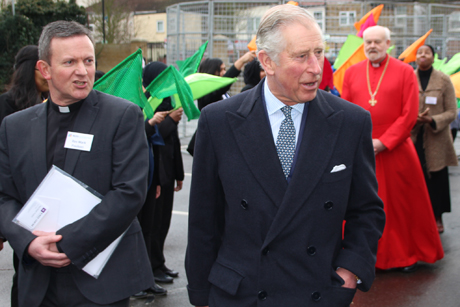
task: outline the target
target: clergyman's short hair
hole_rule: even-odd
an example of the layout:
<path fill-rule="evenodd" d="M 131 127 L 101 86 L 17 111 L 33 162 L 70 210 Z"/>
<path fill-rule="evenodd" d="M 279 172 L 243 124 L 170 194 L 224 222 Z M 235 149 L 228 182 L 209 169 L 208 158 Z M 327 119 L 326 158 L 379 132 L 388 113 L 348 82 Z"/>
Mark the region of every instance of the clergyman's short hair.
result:
<path fill-rule="evenodd" d="M 300 7 L 288 4 L 273 6 L 263 16 L 258 29 L 256 43 L 259 51 L 264 49 L 268 56 L 278 64 L 278 56 L 286 48 L 286 43 L 281 30 L 285 26 L 294 23 L 300 23 L 308 27 L 317 27 L 322 36 L 322 31 L 313 16 L 306 10 Z"/>
<path fill-rule="evenodd" d="M 51 49 L 50 49 L 52 38 L 63 38 L 76 36 L 85 35 L 89 38 L 94 46 L 95 44 L 90 30 L 85 27 L 81 24 L 74 21 L 65 21 L 61 20 L 59 21 L 51 22 L 44 27 L 40 37 L 38 46 L 39 50 L 39 59 L 44 61 L 50 64 L 51 58 Z"/>

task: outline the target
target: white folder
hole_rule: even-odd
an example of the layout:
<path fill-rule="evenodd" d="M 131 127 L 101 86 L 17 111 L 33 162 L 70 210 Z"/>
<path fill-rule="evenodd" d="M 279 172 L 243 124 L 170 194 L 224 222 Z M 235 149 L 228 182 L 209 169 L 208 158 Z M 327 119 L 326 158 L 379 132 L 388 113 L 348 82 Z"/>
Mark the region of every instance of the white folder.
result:
<path fill-rule="evenodd" d="M 83 183 L 57 167 L 53 165 L 49 172 L 23 207 L 13 220 L 13 222 L 32 232 L 32 231 L 37 230 L 49 232 L 55 232 L 61 228 L 87 215 L 94 207 L 100 203 L 103 196 Z M 100 253 L 82 269 L 96 280 L 126 231 Z"/>

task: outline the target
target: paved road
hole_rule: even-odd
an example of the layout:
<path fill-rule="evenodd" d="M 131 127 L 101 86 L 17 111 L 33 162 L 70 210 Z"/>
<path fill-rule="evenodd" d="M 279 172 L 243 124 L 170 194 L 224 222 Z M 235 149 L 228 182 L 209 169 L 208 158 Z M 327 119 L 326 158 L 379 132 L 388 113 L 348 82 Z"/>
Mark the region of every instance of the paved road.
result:
<path fill-rule="evenodd" d="M 445 258 L 435 264 L 422 264 L 416 273 L 406 274 L 395 271 L 379 271 L 375 282 L 371 290 L 366 293 L 358 292 L 351 307 L 437 307 L 460 307 L 460 293 L 458 284 L 460 280 L 460 167 L 451 167 L 449 170 L 451 182 L 451 188 L 453 208 L 453 212 L 445 215 L 444 219 L 446 231 L 441 236 L 445 252 Z M 164 307 L 183 307 L 190 306 L 188 302 L 184 266 L 184 258 L 186 239 L 188 200 L 192 159 L 184 149 L 183 154 L 186 175 L 183 190 L 176 194 L 171 229 L 166 242 L 165 251 L 168 266 L 180 272 L 179 278 L 175 279 L 173 284 L 163 285 L 168 291 L 168 295 L 164 297 L 157 297 L 153 303 L 144 299 L 131 301 L 131 307 L 147 306 Z M 9 307 L 10 280 L 13 273 L 11 262 L 12 253 L 11 249 L 7 243 L 4 251 L 0 252 L 0 307 Z M 455 145 L 458 153 L 460 154 L 460 141 L 458 138 Z M 182 143 L 187 144 L 189 139 L 183 139 Z M 188 126 L 187 130 L 194 129 Z"/>

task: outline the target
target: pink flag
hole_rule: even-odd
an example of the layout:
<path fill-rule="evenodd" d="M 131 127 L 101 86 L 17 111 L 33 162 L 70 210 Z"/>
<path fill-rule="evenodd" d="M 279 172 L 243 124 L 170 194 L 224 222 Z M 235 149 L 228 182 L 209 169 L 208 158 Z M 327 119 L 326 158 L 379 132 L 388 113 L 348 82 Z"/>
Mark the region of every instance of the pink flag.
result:
<path fill-rule="evenodd" d="M 369 27 L 375 26 L 376 24 L 375 20 L 374 22 L 374 17 L 372 13 L 371 13 L 365 22 L 361 26 L 360 30 L 357 35 L 357 36 L 362 38 L 364 30 L 365 30 Z"/>

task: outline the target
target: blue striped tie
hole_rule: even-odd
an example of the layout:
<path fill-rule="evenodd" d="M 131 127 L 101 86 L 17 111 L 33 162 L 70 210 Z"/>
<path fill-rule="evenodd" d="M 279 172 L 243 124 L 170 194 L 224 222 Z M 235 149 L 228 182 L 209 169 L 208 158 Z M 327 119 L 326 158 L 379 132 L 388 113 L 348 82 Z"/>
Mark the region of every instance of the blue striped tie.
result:
<path fill-rule="evenodd" d="M 281 110 L 285 117 L 281 124 L 276 143 L 277 152 L 279 157 L 284 174 L 286 178 L 289 176 L 295 152 L 295 138 L 296 134 L 294 124 L 292 119 L 291 114 L 292 107 L 288 106 L 284 106 Z"/>

